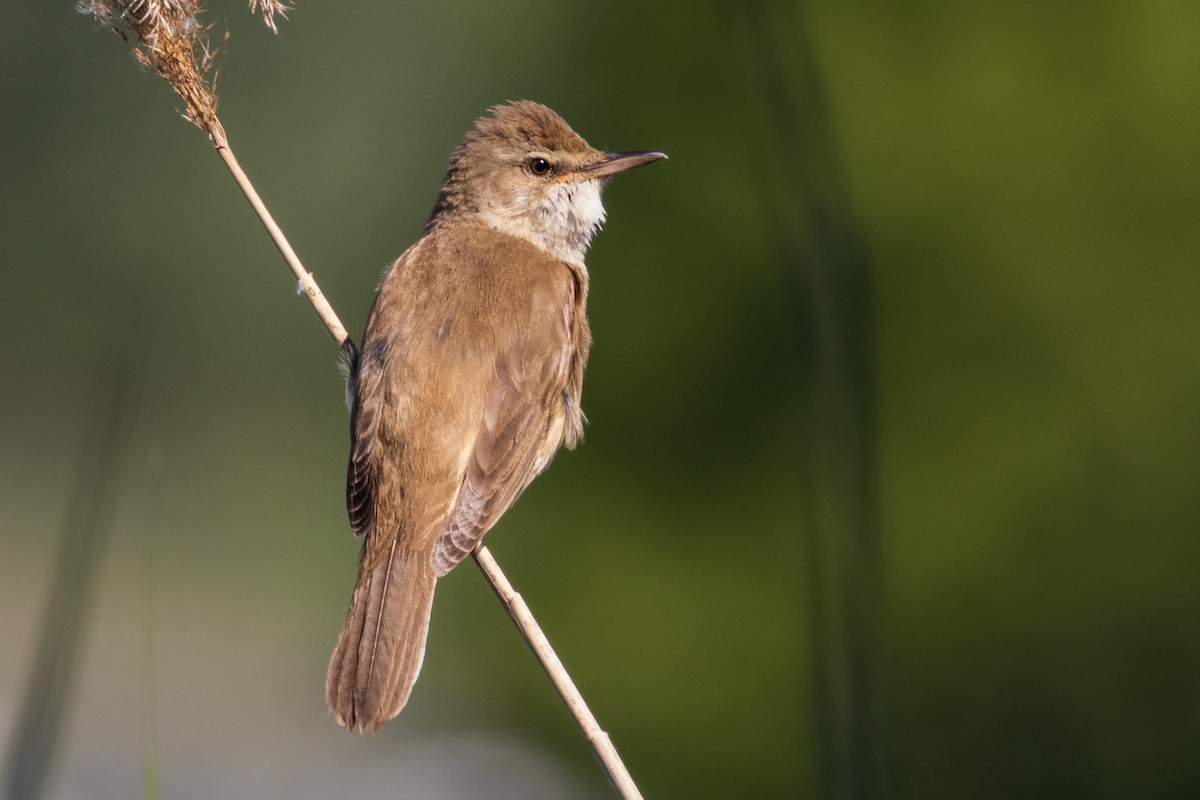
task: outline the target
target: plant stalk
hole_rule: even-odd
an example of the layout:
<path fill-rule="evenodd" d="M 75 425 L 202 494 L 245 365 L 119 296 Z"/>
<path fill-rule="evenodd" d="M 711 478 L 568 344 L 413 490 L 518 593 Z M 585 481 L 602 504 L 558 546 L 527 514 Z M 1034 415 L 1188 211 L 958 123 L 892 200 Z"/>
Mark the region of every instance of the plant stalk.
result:
<path fill-rule="evenodd" d="M 642 796 L 606 731 L 602 729 L 523 598 L 513 587 L 488 549 L 481 544 L 472 554 L 477 565 L 540 663 L 600 761 L 612 785 L 624 800 L 642 800 Z"/>

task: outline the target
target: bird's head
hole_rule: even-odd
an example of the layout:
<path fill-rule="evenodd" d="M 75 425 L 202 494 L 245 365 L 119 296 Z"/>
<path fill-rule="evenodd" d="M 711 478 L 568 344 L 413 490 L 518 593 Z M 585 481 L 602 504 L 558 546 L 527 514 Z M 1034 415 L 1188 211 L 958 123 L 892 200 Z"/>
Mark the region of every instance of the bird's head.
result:
<path fill-rule="evenodd" d="M 522 101 L 491 108 L 491 115 L 481 118 L 454 152 L 428 227 L 456 215 L 471 215 L 495 229 L 528 240 L 545 251 L 568 262 L 581 264 L 590 240 L 605 218 L 600 194 L 605 181 L 613 175 L 665 157 L 663 153 L 644 151 L 606 153 L 593 148 L 554 111 L 534 102 Z"/>

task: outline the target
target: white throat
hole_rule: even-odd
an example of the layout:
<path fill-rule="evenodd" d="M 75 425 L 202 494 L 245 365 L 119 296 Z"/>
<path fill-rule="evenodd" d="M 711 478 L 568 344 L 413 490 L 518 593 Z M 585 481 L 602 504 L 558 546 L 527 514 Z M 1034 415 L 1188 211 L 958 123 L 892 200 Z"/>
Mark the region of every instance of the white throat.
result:
<path fill-rule="evenodd" d="M 501 204 L 480 210 L 479 215 L 484 223 L 498 230 L 526 240 L 553 256 L 569 263 L 584 267 L 584 256 L 592 238 L 605 220 L 605 212 L 601 199 L 601 182 L 597 180 L 572 181 L 566 180 L 553 185 L 533 208 L 529 208 L 531 198 L 527 195 L 516 197 L 511 204 Z"/>

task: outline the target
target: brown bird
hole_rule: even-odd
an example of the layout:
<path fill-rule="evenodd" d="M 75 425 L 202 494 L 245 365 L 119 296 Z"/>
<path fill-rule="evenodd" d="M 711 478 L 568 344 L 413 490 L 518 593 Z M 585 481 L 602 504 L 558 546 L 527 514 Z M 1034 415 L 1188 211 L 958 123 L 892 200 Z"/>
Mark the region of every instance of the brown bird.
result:
<path fill-rule="evenodd" d="M 581 387 L 591 339 L 585 309 L 589 281 L 583 255 L 605 216 L 600 191 L 609 176 L 666 157 L 656 152 L 604 153 L 591 147 L 548 107 L 525 100 L 492 108 L 490 117 L 481 118 L 453 154 L 423 236 L 394 263 L 383 280 L 367 323 L 361 350 L 350 366 L 351 442 L 346 502 L 353 532 L 366 536 L 350 608 L 330 664 L 325 693 L 339 725 L 373 730 L 399 713 L 408 699 L 422 664 L 435 582 L 468 555 L 561 446 L 574 447 L 582 434 Z"/>

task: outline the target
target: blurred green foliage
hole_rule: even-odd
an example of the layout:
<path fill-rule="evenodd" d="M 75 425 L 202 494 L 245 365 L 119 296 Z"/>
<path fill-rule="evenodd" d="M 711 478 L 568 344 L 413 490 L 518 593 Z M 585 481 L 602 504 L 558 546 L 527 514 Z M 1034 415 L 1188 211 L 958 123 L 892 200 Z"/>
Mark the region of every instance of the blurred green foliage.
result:
<path fill-rule="evenodd" d="M 779 177 L 801 174 L 771 112 L 804 66 L 777 60 L 771 84 L 756 65 L 756 18 L 786 22 L 820 82 L 836 163 L 822 165 L 846 191 L 840 221 L 865 243 L 871 298 L 860 320 L 873 343 L 875 496 L 881 585 L 840 590 L 880 594 L 877 721 L 895 797 L 1183 797 L 1200 793 L 1194 746 L 1200 739 L 1200 502 L 1200 223 L 1200 6 L 1168 0 L 1078 5 L 821 2 L 800 6 L 719 4 L 515 2 L 300 4 L 274 38 L 237 1 L 213 4 L 232 32 L 221 75 L 221 116 L 239 158 L 350 330 L 360 332 L 380 270 L 419 234 L 450 150 L 487 105 L 524 96 L 552 105 L 597 147 L 663 149 L 672 159 L 610 186 L 609 223 L 590 253 L 595 348 L 586 383 L 587 442 L 540 478 L 489 539 L 650 798 L 823 796 L 813 627 L 810 511 L 802 497 L 804 394 L 813 359 L 793 243 L 811 237 L 809 210 Z M 64 2 L 11 6 L 0 31 L 3 275 L 0 322 L 0 720 L 10 732 L 25 684 L 95 386 L 115 358 L 102 347 L 129 316 L 139 318 L 152 355 L 63 755 L 51 793 L 122 797 L 136 791 L 148 731 L 166 796 L 352 796 L 385 785 L 393 796 L 535 796 L 480 743 L 513 741 L 565 775 L 541 796 L 606 796 L 602 779 L 545 680 L 470 565 L 440 585 L 425 672 L 406 714 L 368 740 L 340 734 L 323 709 L 323 673 L 351 588 L 357 551 L 342 509 L 347 423 L 332 345 L 202 135 L 177 118 L 169 90 Z M 441 760 L 500 776 L 474 794 L 426 764 Z"/>

